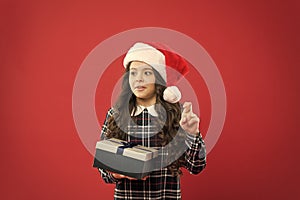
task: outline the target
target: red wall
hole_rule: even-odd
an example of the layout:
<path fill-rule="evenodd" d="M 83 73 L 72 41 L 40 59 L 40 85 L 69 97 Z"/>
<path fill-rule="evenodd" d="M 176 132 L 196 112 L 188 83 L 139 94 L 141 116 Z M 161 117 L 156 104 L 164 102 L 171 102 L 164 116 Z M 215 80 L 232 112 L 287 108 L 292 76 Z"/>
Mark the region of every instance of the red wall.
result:
<path fill-rule="evenodd" d="M 84 147 L 75 128 L 72 113 L 72 93 L 74 81 L 81 64 L 90 51 L 102 41 L 113 35 L 126 30 L 141 27 L 163 27 L 181 32 L 191 37 L 203 46 L 216 63 L 224 81 L 227 97 L 227 115 L 223 131 L 214 149 L 209 153 L 207 169 L 197 176 L 189 175 L 186 171 L 182 179 L 183 199 L 300 199 L 299 184 L 299 151 L 298 147 L 299 135 L 299 63 L 299 2 L 290 0 L 281 3 L 274 1 L 216 1 L 212 2 L 154 1 L 126 1 L 127 3 L 116 1 L 89 1 L 7 1 L 0 2 L 1 41 L 0 50 L 0 89 L 1 93 L 0 108 L 0 127 L 1 135 L 0 155 L 2 159 L 0 167 L 1 187 L 0 199 L 112 199 L 113 186 L 105 184 L 100 178 L 98 172 L 92 168 L 92 156 Z M 99 83 L 102 89 L 96 93 L 96 101 L 97 115 L 101 124 L 110 102 L 107 97 L 111 92 L 102 88 L 103 84 L 113 84 L 113 79 Z M 201 127 L 204 133 L 209 123 L 210 109 L 208 100 L 204 100 L 201 106 L 202 120 Z M 120 67 L 115 73 L 118 77 L 124 68 Z M 190 75 L 188 79 L 192 82 L 199 80 Z M 209 97 L 205 89 L 204 96 Z"/>

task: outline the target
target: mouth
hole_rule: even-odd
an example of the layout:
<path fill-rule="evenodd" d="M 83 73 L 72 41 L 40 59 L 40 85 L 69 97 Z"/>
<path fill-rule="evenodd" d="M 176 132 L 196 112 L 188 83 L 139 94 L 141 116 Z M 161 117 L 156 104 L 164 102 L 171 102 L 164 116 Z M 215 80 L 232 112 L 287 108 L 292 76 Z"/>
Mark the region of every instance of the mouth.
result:
<path fill-rule="evenodd" d="M 146 87 L 144 86 L 137 86 L 133 89 L 136 91 L 142 91 L 146 89 Z"/>

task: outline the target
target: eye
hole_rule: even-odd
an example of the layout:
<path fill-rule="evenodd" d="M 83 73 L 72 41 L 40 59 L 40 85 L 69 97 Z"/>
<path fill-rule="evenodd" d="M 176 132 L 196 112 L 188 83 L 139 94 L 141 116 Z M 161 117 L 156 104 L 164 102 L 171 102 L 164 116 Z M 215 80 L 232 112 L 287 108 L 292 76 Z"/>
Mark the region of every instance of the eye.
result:
<path fill-rule="evenodd" d="M 145 75 L 149 76 L 153 74 L 153 72 L 151 71 L 145 71 L 145 73 L 144 71 Z"/>
<path fill-rule="evenodd" d="M 134 76 L 138 73 L 135 71 L 130 71 L 130 75 L 133 76 Z"/>

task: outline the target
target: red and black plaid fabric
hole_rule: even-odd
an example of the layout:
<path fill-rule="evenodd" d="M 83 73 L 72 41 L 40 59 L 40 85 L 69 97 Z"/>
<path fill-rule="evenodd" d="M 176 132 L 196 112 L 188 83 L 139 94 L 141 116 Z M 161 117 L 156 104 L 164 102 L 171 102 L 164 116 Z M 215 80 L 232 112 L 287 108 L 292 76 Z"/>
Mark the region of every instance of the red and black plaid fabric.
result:
<path fill-rule="evenodd" d="M 181 199 L 180 180 L 180 176 L 172 176 L 171 172 L 166 166 L 156 171 L 152 172 L 146 180 L 135 180 L 123 179 L 117 180 L 108 172 L 102 169 L 99 169 L 101 176 L 106 183 L 112 183 L 116 184 L 114 196 L 114 200 L 129 199 L 141 199 L 146 200 L 155 199 Z M 133 117 L 136 123 L 131 123 L 128 126 L 128 136 L 127 140 L 148 147 L 160 147 L 160 140 L 156 133 L 159 131 L 157 127 L 153 125 L 156 117 L 154 117 L 148 113 L 147 108 L 143 112 L 138 115 Z M 184 154 L 186 162 L 185 163 L 185 168 L 189 170 L 191 174 L 197 174 L 205 168 L 206 164 L 206 156 L 205 145 L 200 134 L 198 135 L 193 135 L 186 133 L 186 141 L 187 149 Z M 106 139 L 107 127 L 107 121 L 113 114 L 113 109 L 110 109 L 107 114 L 106 119 L 102 128 L 101 139 Z"/>

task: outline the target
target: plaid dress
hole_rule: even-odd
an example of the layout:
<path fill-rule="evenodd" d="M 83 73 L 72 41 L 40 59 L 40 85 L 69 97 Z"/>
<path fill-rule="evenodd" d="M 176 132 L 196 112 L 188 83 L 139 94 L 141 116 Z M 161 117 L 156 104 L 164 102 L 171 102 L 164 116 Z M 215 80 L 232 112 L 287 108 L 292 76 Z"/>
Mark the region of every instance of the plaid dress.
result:
<path fill-rule="evenodd" d="M 106 183 L 111 183 L 116 184 L 114 195 L 114 200 L 129 199 L 141 199 L 146 200 L 155 199 L 181 199 L 180 180 L 180 176 L 172 176 L 171 172 L 166 166 L 156 171 L 151 172 L 146 180 L 115 179 L 111 173 L 99 168 L 100 175 Z M 151 124 L 157 118 L 149 114 L 147 109 L 146 109 L 135 117 L 137 126 L 133 126 L 129 125 L 128 129 L 129 131 L 127 140 L 148 147 L 159 147 L 160 141 L 157 135 L 157 128 Z M 185 168 L 190 171 L 191 174 L 197 174 L 205 168 L 206 164 L 206 156 L 205 145 L 200 133 L 197 135 L 193 135 L 186 133 L 186 137 L 185 142 L 187 146 L 187 149 L 184 154 L 185 158 Z M 104 139 L 107 132 L 107 121 L 113 114 L 113 109 L 110 109 L 107 114 L 106 119 L 102 128 L 101 139 Z"/>

